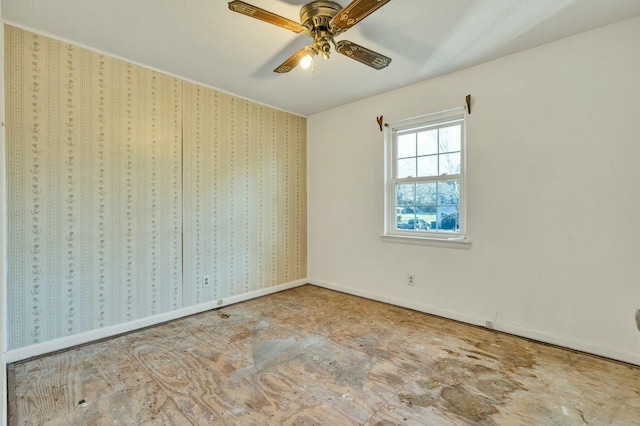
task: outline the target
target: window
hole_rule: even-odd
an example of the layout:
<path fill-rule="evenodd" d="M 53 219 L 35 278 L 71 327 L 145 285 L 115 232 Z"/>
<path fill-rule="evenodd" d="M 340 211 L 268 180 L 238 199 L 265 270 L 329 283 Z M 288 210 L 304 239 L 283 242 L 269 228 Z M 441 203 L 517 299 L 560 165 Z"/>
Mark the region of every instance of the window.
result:
<path fill-rule="evenodd" d="M 465 240 L 464 168 L 465 122 L 465 115 L 462 107 L 456 109 L 389 124 L 387 128 L 386 138 L 387 180 L 385 190 L 386 217 L 385 222 L 385 236 L 414 241 L 418 238 L 427 241 L 454 241 L 461 242 Z"/>

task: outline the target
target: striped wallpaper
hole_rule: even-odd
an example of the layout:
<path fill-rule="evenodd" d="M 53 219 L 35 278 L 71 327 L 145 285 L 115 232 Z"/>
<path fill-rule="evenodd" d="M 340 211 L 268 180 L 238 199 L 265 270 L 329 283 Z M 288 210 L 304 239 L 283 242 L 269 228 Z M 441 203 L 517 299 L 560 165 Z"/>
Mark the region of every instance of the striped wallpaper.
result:
<path fill-rule="evenodd" d="M 7 25 L 5 36 L 8 202 L 8 350 L 153 315 L 306 277 L 306 123 L 305 119 Z M 203 287 L 203 277 L 209 277 L 210 287 Z"/>

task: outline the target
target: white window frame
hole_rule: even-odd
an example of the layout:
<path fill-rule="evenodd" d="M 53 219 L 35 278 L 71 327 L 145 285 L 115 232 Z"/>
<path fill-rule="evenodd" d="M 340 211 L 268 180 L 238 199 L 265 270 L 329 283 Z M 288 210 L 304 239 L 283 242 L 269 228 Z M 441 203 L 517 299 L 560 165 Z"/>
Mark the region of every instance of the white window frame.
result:
<path fill-rule="evenodd" d="M 456 248 L 469 248 L 471 243 L 467 238 L 467 224 L 466 215 L 467 211 L 466 194 L 466 135 L 467 119 L 466 108 L 460 107 L 385 124 L 384 140 L 385 150 L 384 222 L 384 231 L 380 238 L 386 242 L 427 245 Z M 461 120 L 461 146 L 460 173 L 456 175 L 418 178 L 396 178 L 397 161 L 396 144 L 396 135 L 411 129 L 428 128 L 436 128 L 454 120 Z M 459 179 L 460 196 L 459 203 L 459 231 L 455 233 L 408 230 L 396 229 L 396 184 L 406 182 L 429 182 L 450 180 Z"/>

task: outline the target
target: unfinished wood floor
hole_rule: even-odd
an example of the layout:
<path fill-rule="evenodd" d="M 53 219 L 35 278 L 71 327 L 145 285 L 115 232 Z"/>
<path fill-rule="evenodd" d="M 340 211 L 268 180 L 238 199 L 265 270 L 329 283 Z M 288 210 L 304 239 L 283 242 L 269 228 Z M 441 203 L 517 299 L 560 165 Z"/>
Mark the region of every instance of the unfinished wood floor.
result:
<path fill-rule="evenodd" d="M 187 424 L 294 425 L 461 425 L 465 424 L 548 425 L 640 425 L 640 368 L 581 354 L 308 285 L 306 286 L 205 313 L 47 357 L 9 366 L 9 421 L 11 425 Z"/>

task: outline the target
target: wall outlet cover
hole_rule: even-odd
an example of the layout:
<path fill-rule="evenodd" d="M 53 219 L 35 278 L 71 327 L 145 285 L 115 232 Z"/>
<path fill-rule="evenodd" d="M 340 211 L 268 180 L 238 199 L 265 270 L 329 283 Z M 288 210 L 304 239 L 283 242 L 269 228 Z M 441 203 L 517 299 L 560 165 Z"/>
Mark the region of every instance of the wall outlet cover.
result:
<path fill-rule="evenodd" d="M 640 331 L 640 309 L 639 307 L 636 311 L 635 315 L 636 325 L 638 330 Z"/>

